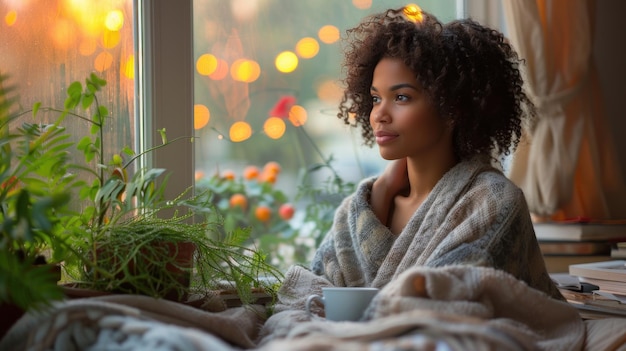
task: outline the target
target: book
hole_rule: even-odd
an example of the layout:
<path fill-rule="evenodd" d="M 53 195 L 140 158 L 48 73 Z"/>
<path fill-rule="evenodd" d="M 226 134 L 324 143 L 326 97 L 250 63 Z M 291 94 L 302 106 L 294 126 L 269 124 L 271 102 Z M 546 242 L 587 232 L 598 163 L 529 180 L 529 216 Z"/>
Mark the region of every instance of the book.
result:
<path fill-rule="evenodd" d="M 583 277 L 579 277 L 580 282 L 594 285 L 598 287 L 598 291 L 609 294 L 624 295 L 626 294 L 626 282 L 607 280 L 591 278 Z"/>
<path fill-rule="evenodd" d="M 626 241 L 626 222 L 621 221 L 599 222 L 539 222 L 533 224 L 535 234 L 538 240 L 543 241 L 602 241 L 606 240 L 619 241 Z"/>
<path fill-rule="evenodd" d="M 618 242 L 611 246 L 613 247 L 612 248 L 610 254 L 613 259 L 626 259 L 626 242 Z"/>
<path fill-rule="evenodd" d="M 606 261 L 611 260 L 611 257 L 608 255 L 544 255 L 543 257 L 548 273 L 567 273 L 569 270 L 569 266 L 573 264 L 577 264 L 593 262 Z"/>
<path fill-rule="evenodd" d="M 626 304 L 619 301 L 613 298 L 608 297 L 589 292 L 577 292 L 569 289 L 559 288 L 561 293 L 568 303 L 579 310 L 579 313 L 583 319 L 595 319 L 615 317 L 626 318 Z"/>
<path fill-rule="evenodd" d="M 613 244 L 609 241 L 582 241 L 578 242 L 566 241 L 538 241 L 542 255 L 610 255 Z"/>
<path fill-rule="evenodd" d="M 626 284 L 626 260 L 608 260 L 610 261 L 594 262 L 569 265 L 569 274 L 580 277 L 589 278 L 596 280 L 619 282 Z"/>

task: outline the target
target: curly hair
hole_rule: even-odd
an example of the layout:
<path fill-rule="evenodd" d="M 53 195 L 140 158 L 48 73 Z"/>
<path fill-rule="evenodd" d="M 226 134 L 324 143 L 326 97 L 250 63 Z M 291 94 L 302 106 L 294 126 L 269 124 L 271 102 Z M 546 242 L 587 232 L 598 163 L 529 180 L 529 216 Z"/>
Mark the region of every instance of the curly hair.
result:
<path fill-rule="evenodd" d="M 365 18 L 359 25 L 347 31 L 343 68 L 345 73 L 344 83 L 345 89 L 337 116 L 349 125 L 360 127 L 365 144 L 371 147 L 374 143 L 374 135 L 369 120 L 372 104 L 370 91 L 374 69 L 381 58 L 400 58 L 415 74 L 416 78 L 433 103 L 439 115 L 453 125 L 454 150 L 458 159 L 465 159 L 477 154 L 508 155 L 516 148 L 520 140 L 524 118 L 535 118 L 535 107 L 525 93 L 519 67 L 522 61 L 500 32 L 483 26 L 471 19 L 461 19 L 444 24 L 431 14 L 423 11 L 419 21 L 407 17 L 401 9 L 393 9 Z"/>

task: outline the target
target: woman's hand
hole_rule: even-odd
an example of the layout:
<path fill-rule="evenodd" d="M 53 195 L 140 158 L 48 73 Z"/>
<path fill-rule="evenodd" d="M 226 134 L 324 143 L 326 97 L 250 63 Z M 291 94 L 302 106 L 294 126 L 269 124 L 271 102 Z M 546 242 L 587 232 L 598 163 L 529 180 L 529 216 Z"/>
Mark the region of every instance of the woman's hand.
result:
<path fill-rule="evenodd" d="M 383 224 L 388 225 L 389 216 L 393 206 L 393 201 L 395 196 L 404 191 L 409 187 L 409 183 L 407 169 L 407 159 L 403 158 L 391 162 L 373 184 L 372 191 L 370 198 L 370 203 L 375 214 Z"/>

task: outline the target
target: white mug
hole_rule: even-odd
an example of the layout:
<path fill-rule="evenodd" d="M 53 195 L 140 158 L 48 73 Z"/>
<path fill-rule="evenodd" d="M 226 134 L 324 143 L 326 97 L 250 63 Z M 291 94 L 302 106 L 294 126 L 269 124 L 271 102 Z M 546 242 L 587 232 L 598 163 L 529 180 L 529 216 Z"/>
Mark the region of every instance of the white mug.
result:
<path fill-rule="evenodd" d="M 311 308 L 312 301 L 318 301 L 323 304 L 326 317 L 327 320 L 338 321 L 358 321 L 362 318 L 365 311 L 371 301 L 380 289 L 368 287 L 322 287 L 322 296 L 314 294 L 308 297 L 306 303 L 306 310 L 309 315 L 313 315 Z"/>

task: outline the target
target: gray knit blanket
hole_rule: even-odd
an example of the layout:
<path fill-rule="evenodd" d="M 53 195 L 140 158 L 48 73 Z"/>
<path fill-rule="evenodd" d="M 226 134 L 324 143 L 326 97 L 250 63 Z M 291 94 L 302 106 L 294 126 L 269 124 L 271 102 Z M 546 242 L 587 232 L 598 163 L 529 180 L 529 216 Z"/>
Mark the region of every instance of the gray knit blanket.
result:
<path fill-rule="evenodd" d="M 375 216 L 369 203 L 369 194 L 375 178 L 364 180 L 353 196 L 346 198 L 336 212 L 334 225 L 319 248 L 312 264 L 312 271 L 323 276 L 336 286 L 364 286 L 383 287 L 407 269 L 417 266 L 438 267 L 455 264 L 490 267 L 506 271 L 534 288 L 543 291 L 556 298 L 562 298 L 548 275 L 535 235 L 527 205 L 522 191 L 498 170 L 492 167 L 487 159 L 476 158 L 458 164 L 444 175 L 399 235 L 394 235 Z"/>

